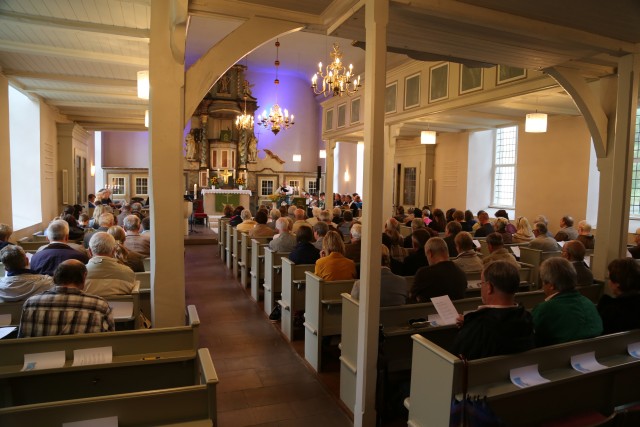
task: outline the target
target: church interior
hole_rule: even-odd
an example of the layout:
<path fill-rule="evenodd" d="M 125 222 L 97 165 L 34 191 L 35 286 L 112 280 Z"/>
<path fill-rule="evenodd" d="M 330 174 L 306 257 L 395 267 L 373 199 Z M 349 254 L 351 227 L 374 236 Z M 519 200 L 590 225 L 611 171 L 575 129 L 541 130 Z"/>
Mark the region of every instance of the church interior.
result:
<path fill-rule="evenodd" d="M 624 256 L 640 227 L 640 5 L 632 0 L 619 1 L 615 6 L 596 1 L 537 2 L 484 0 L 437 1 L 363 0 L 268 1 L 264 0 L 55 0 L 0 0 L 0 223 L 13 225 L 13 243 L 44 230 L 67 204 L 87 205 L 87 195 L 108 187 L 114 200 L 147 199 L 151 219 L 150 318 L 154 329 L 184 327 L 186 306 L 195 305 L 200 315 L 200 346 L 208 347 L 219 377 L 217 419 L 194 425 L 375 425 L 379 306 L 379 265 L 368 260 L 380 258 L 379 233 L 398 207 L 487 211 L 492 219 L 497 210 L 506 209 L 510 218 L 547 216 L 551 234 L 558 232 L 563 215 L 589 222 L 598 241 L 590 264 L 596 279 L 606 280 L 608 262 Z M 260 206 L 275 207 L 280 185 L 290 186 L 293 196 L 358 193 L 363 199 L 361 281 L 366 284 L 355 319 L 360 328 L 353 338 L 359 353 L 353 367 L 353 398 L 344 404 L 338 376 L 316 372 L 296 359 L 295 375 L 276 369 L 274 376 L 298 377 L 286 400 L 272 400 L 269 394 L 285 387 L 265 373 L 280 358 L 287 367 L 305 348 L 291 349 L 278 333 L 261 343 L 282 352 L 259 361 L 249 334 L 272 334 L 271 325 L 244 291 L 238 277 L 223 264 L 225 246 L 218 220 L 225 203 L 246 206 L 254 215 Z M 190 216 L 195 208 L 206 215 L 205 230 L 217 239 L 216 245 L 188 246 Z M 336 59 L 351 73 L 339 87 L 325 84 Z M 291 404 L 315 386 L 313 393 L 298 410 Z M 544 129 L 528 130 L 529 121 L 543 117 Z M 241 368 L 234 358 L 261 367 Z"/>

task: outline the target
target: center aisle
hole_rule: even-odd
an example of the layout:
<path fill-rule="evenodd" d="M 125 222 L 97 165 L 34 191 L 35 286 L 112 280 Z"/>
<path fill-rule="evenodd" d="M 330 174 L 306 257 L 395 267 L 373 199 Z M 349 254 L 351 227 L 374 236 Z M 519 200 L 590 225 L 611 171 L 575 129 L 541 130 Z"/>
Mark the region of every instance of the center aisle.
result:
<path fill-rule="evenodd" d="M 352 422 L 342 410 L 266 316 L 222 263 L 215 245 L 185 245 L 186 303 L 196 305 L 200 320 L 200 346 L 209 348 L 220 380 L 217 390 L 218 422 L 220 427 L 261 426 L 351 426 Z"/>

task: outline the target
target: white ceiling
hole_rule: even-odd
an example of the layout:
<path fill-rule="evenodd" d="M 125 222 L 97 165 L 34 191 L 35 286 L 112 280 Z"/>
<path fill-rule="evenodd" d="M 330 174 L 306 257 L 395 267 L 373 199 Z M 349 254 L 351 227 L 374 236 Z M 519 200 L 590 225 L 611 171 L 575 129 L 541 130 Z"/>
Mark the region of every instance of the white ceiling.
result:
<path fill-rule="evenodd" d="M 90 130 L 144 130 L 143 119 L 147 102 L 136 97 L 136 72 L 148 68 L 150 16 L 151 0 L 0 0 L 0 67 L 13 83 L 41 97 L 63 115 Z M 640 38 L 640 1 L 618 0 L 614 5 L 596 0 L 540 0 L 532 1 L 470 0 L 448 1 L 431 0 L 395 1 L 391 0 L 388 45 L 390 50 L 432 60 L 452 58 L 462 62 L 476 61 L 542 69 L 560 64 L 580 69 L 585 76 L 596 78 L 614 73 L 616 57 L 637 49 Z M 359 0 L 282 0 L 276 3 L 266 0 L 190 0 L 189 6 L 190 19 L 186 53 L 186 67 L 251 16 L 267 16 L 301 23 L 306 29 L 280 38 L 281 72 L 308 78 L 316 71 L 318 61 L 327 62 L 331 44 L 338 40 L 346 62 L 353 62 L 356 72 L 364 71 L 364 51 L 350 45 L 351 40 L 364 41 L 363 10 L 352 10 Z M 556 114 L 577 114 L 573 103 L 561 90 L 548 91 L 428 117 L 429 123 L 441 122 L 442 131 L 455 131 L 468 126 L 493 127 L 536 106 Z M 273 70 L 275 48 L 271 40 L 249 54 L 247 61 L 251 69 Z M 388 54 L 388 62 L 393 65 L 406 60 L 405 54 Z M 420 125 L 421 118 L 407 124 L 408 128 Z M 329 26 L 336 24 L 331 37 L 326 36 Z"/>

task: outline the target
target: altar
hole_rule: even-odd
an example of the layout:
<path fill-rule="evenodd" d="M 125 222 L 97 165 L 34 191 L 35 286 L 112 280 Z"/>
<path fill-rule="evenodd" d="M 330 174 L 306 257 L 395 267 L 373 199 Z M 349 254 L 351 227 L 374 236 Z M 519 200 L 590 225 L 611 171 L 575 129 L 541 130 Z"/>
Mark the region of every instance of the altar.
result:
<path fill-rule="evenodd" d="M 234 208 L 239 205 L 249 208 L 250 204 L 250 197 L 253 193 L 249 190 L 229 189 L 202 189 L 201 191 L 204 201 L 204 212 L 209 215 L 222 215 L 224 207 L 227 204 L 232 205 Z"/>

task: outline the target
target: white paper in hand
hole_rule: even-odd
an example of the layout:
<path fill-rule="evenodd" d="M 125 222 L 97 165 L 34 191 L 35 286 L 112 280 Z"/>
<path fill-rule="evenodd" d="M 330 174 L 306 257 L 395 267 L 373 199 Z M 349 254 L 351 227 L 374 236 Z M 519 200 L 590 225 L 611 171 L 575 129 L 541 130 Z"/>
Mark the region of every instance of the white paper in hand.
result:
<path fill-rule="evenodd" d="M 442 325 L 455 324 L 458 314 L 453 304 L 448 295 L 443 296 L 431 298 L 431 302 L 432 302 L 440 317 L 441 323 Z"/>

